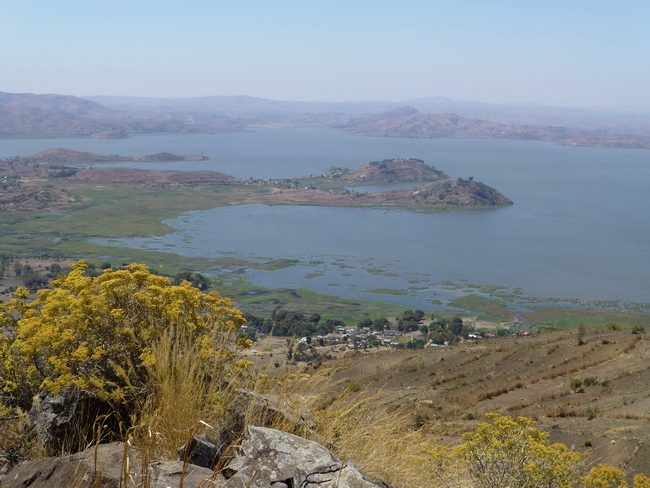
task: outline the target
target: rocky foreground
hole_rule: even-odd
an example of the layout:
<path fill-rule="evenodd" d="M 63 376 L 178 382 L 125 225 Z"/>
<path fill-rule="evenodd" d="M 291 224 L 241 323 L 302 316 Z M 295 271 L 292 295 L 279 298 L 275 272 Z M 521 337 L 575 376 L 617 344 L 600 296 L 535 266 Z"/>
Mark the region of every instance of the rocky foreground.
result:
<path fill-rule="evenodd" d="M 128 442 L 95 443 L 89 447 L 70 455 L 27 461 L 10 468 L 10 463 L 1 461 L 15 457 L 16 453 L 8 452 L 0 453 L 0 474 L 0 488 L 34 488 L 67 487 L 81 488 L 116 487 L 125 488 L 146 486 L 150 488 L 182 487 L 265 488 L 315 487 L 326 488 L 344 487 L 355 488 L 391 488 L 388 483 L 368 477 L 352 462 L 344 462 L 320 444 L 289 433 L 261 426 L 243 425 L 244 411 L 251 407 L 260 413 L 260 423 L 281 419 L 292 418 L 300 423 L 308 422 L 307 418 L 275 399 L 242 389 L 238 402 L 234 402 L 227 414 L 241 426 L 238 432 L 220 430 L 211 437 L 206 434 L 195 436 L 184 446 L 179 446 L 178 460 L 152 462 L 152 452 L 147 452 L 146 441 L 141 450 Z M 84 422 L 85 414 L 90 410 L 98 412 L 110 407 L 98 399 L 77 390 L 67 390 L 58 395 L 43 391 L 35 397 L 23 435 L 41 452 L 59 451 L 65 445 L 74 447 L 70 440 L 79 435 L 79 427 L 94 430 L 95 426 Z M 106 437 L 115 436 L 116 432 L 107 431 Z"/>
<path fill-rule="evenodd" d="M 353 488 L 390 488 L 389 483 L 369 478 L 351 462 L 343 462 L 322 445 L 282 431 L 261 427 L 249 426 L 232 459 L 223 467 L 212 469 L 207 466 L 215 464 L 215 460 L 209 454 L 217 448 L 206 436 L 193 439 L 194 452 L 189 456 L 172 461 L 153 462 L 143 466 L 143 452 L 125 443 L 118 442 L 93 446 L 79 453 L 62 457 L 55 457 L 26 462 L 16 467 L 0 480 L 1 488 L 25 488 L 72 487 L 79 488 L 148 486 L 152 488 L 182 487 L 265 488 L 315 487 L 324 488 L 346 487 Z"/>

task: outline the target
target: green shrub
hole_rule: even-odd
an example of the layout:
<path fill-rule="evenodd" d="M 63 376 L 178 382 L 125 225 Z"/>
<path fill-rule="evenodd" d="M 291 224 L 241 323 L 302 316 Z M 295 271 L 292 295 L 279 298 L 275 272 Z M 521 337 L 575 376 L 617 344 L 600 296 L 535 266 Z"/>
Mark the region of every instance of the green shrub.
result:
<path fill-rule="evenodd" d="M 599 410 L 595 407 L 590 407 L 592 408 L 588 408 L 586 412 L 588 421 L 589 420 L 594 420 L 599 412 Z"/>
<path fill-rule="evenodd" d="M 416 430 L 421 428 L 429 422 L 430 420 L 429 416 L 426 414 L 417 413 L 414 418 L 414 420 L 413 425 Z"/>
<path fill-rule="evenodd" d="M 353 383 L 348 388 L 350 392 L 357 392 L 361 390 L 361 386 L 359 384 L 355 383 Z"/>
<path fill-rule="evenodd" d="M 571 379 L 569 383 L 570 388 L 576 393 L 582 391 L 583 383 L 584 382 L 580 379 Z"/>

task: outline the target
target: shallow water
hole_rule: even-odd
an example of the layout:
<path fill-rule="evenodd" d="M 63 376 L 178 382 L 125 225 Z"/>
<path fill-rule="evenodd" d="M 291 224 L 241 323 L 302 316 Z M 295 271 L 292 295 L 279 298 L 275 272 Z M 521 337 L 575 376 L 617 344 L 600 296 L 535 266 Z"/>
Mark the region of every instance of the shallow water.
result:
<path fill-rule="evenodd" d="M 178 231 L 165 237 L 113 241 L 112 243 L 200 256 L 236 255 L 245 259 L 293 257 L 303 262 L 324 261 L 273 272 L 251 272 L 251 280 L 263 286 L 305 286 L 325 292 L 363 298 L 383 298 L 410 305 L 423 304 L 463 293 L 441 285 L 442 280 L 462 280 L 466 283 L 521 288 L 525 295 L 565 297 L 592 300 L 650 301 L 650 234 L 649 219 L 650 151 L 619 149 L 568 147 L 539 142 L 484 140 L 429 140 L 355 137 L 332 132 L 263 129 L 240 134 L 143 137 L 110 141 L 73 140 L 57 141 L 0 141 L 0 155 L 29 155 L 46 148 L 58 146 L 107 154 L 139 155 L 165 151 L 181 154 L 204 153 L 211 160 L 198 163 L 121 163 L 115 166 L 168 169 L 212 169 L 240 177 L 283 178 L 322 173 L 332 166 L 360 167 L 370 161 L 398 157 L 420 158 L 455 178 L 471 176 L 501 191 L 516 203 L 512 207 L 431 215 L 385 210 L 252 205 L 194 212 L 166 222 Z M 408 295 L 385 295 L 367 292 L 388 288 Z"/>

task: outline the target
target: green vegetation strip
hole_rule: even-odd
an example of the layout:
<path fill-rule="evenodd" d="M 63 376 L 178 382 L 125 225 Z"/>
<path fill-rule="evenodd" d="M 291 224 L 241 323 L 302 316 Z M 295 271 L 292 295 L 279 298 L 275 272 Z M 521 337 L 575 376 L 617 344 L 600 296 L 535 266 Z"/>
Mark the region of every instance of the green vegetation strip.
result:
<path fill-rule="evenodd" d="M 5 253 L 22 256 L 54 256 L 70 258 L 87 258 L 98 262 L 109 261 L 117 263 L 140 262 L 161 273 L 172 275 L 183 270 L 203 272 L 220 267 L 246 267 L 273 271 L 295 265 L 297 261 L 283 259 L 251 262 L 227 256 L 216 258 L 184 257 L 164 252 L 94 244 L 90 239 L 101 239 L 161 236 L 174 230 L 162 222 L 187 212 L 243 203 L 269 191 L 263 188 L 230 186 L 175 188 L 139 188 L 110 185 L 92 191 L 67 181 L 55 181 L 54 185 L 78 197 L 78 201 L 66 205 L 65 209 L 50 213 L 5 212 L 0 215 L 0 249 Z M 451 306 L 484 314 L 486 320 L 513 321 L 518 310 L 508 308 L 506 301 L 522 300 L 541 304 L 537 306 L 525 305 L 533 312 L 521 314 L 526 321 L 564 326 L 579 323 L 595 325 L 617 322 L 624 326 L 642 326 L 648 324 L 650 304 L 625 304 L 629 312 L 618 311 L 620 304 L 607 302 L 590 304 L 572 300 L 523 298 L 519 289 L 508 292 L 504 287 L 484 286 L 479 292 L 490 294 L 491 298 L 470 294 L 449 302 Z M 394 314 L 405 308 L 384 303 L 354 301 L 336 297 L 318 298 L 313 307 L 309 302 L 308 293 L 301 287 L 298 297 L 284 292 L 262 304 L 246 293 L 252 289 L 244 276 L 228 276 L 214 281 L 227 295 L 235 297 L 243 308 L 251 307 L 262 310 L 270 310 L 279 305 L 292 305 L 304 310 L 350 316 L 367 309 L 373 312 Z M 409 291 L 403 289 L 377 288 L 367 293 L 390 295 L 408 295 Z M 465 285 L 450 281 L 443 281 L 443 290 L 477 289 L 477 285 Z M 373 274 L 394 275 L 386 272 L 385 266 L 365 268 Z M 556 304 L 564 302 L 579 303 L 586 308 L 576 309 Z M 341 269 L 354 268 L 341 260 L 331 263 Z M 431 300 L 432 305 L 442 305 L 439 300 Z M 603 305 L 611 309 L 597 308 Z"/>

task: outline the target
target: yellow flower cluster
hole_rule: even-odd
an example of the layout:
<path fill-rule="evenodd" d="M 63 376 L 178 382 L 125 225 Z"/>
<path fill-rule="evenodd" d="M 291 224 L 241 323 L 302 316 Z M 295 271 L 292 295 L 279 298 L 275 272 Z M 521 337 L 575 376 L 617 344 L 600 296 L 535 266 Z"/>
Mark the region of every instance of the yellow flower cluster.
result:
<path fill-rule="evenodd" d="M 471 476 L 477 480 L 480 486 L 520 486 L 566 488 L 574 486 L 576 472 L 582 459 L 582 455 L 569 449 L 563 444 L 551 444 L 548 440 L 548 434 L 535 429 L 531 420 L 521 417 L 514 419 L 496 414 L 487 414 L 489 422 L 480 424 L 477 430 L 463 435 L 465 443 L 457 449 L 457 454 L 467 462 Z"/>
<path fill-rule="evenodd" d="M 585 455 L 576 452 L 559 443 L 553 444 L 548 440 L 549 435 L 536 429 L 532 420 L 523 417 L 513 418 L 494 413 L 486 414 L 488 422 L 481 423 L 476 430 L 463 435 L 464 443 L 454 449 L 437 446 L 424 446 L 421 451 L 426 455 L 421 462 L 443 486 L 456 486 L 454 475 L 469 476 L 479 488 L 628 488 L 624 473 L 620 469 L 603 464 L 594 467 L 585 474 Z M 638 473 L 633 480 L 633 488 L 650 488 L 650 478 Z"/>
<path fill-rule="evenodd" d="M 192 342 L 203 361 L 212 361 L 222 364 L 223 368 L 234 367 L 238 349 L 251 346 L 248 340 L 237 340 L 238 329 L 245 321 L 230 299 L 222 297 L 216 292 L 204 294 L 186 282 L 172 287 L 168 278 L 151 274 L 143 265 L 133 264 L 122 270 L 107 270 L 98 277 L 87 277 L 83 271 L 88 267 L 83 260 L 72 265 L 73 271 L 52 282 L 53 289 L 39 290 L 37 300 L 25 304 L 23 290 L 17 289 L 14 299 L 0 307 L 0 326 L 8 332 L 0 347 L 0 386 L 17 405 L 31 400 L 31 396 L 42 386 L 54 392 L 64 387 L 75 386 L 91 391 L 104 398 L 119 400 L 125 397 L 125 388 L 147 390 L 147 369 L 154 361 L 153 354 L 154 346 L 163 335 Z M 245 365 L 237 363 L 237 369 Z"/>

